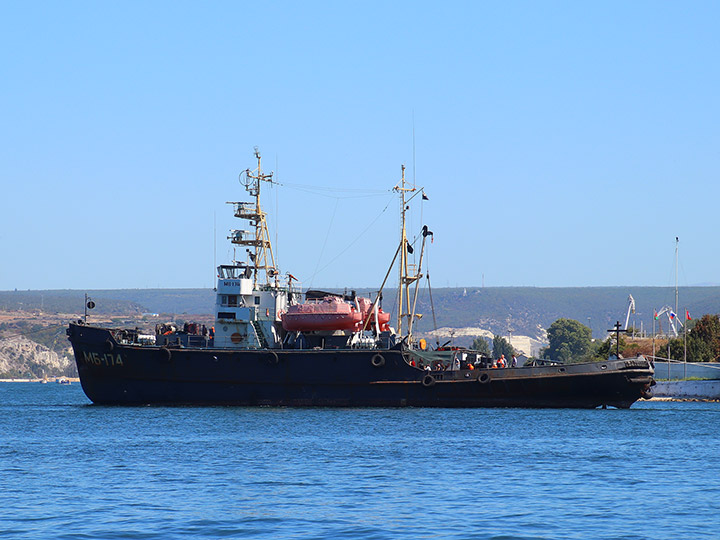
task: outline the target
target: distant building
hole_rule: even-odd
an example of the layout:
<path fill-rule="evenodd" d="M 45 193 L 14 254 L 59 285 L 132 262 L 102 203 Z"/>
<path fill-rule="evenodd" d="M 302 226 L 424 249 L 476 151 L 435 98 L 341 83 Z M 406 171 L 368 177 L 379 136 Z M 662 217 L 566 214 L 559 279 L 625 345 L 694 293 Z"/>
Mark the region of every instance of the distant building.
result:
<path fill-rule="evenodd" d="M 510 338 L 506 338 L 510 343 L 514 349 L 523 355 L 527 358 L 533 356 L 538 357 L 541 348 L 547 345 L 547 344 L 528 336 L 517 335 Z"/>

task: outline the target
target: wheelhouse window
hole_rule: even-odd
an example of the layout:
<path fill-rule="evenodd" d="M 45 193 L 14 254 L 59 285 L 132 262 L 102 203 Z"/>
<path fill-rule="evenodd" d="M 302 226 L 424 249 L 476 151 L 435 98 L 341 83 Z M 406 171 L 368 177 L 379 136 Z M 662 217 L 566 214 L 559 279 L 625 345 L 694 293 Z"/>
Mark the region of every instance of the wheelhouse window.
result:
<path fill-rule="evenodd" d="M 260 305 L 260 298 L 259 296 L 255 296 L 254 299 L 254 305 Z"/>

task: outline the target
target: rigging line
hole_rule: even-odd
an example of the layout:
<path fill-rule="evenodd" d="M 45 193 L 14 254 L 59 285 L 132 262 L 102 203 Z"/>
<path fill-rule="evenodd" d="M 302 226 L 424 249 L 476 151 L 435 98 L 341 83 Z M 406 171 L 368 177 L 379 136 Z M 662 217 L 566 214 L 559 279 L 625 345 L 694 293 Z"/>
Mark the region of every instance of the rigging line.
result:
<path fill-rule="evenodd" d="M 334 220 L 339 202 L 340 199 L 336 200 L 333 212 L 323 245 L 319 256 L 317 261 L 315 270 L 310 279 L 310 283 L 308 288 L 312 288 L 313 281 L 318 272 L 318 267 L 323 256 Z"/>
<path fill-rule="evenodd" d="M 429 266 L 429 249 L 426 258 L 426 274 L 429 296 L 433 320 L 433 330 L 437 330 L 437 326 L 436 315 L 433 301 L 430 281 Z"/>
<path fill-rule="evenodd" d="M 311 189 L 301 188 L 290 188 L 301 192 L 323 197 L 334 199 L 351 199 L 366 198 L 384 196 L 388 193 L 386 192 L 380 192 L 372 194 L 364 194 L 352 195 L 340 196 L 327 193 L 318 192 Z"/>
<path fill-rule="evenodd" d="M 361 233 L 340 252 L 324 266 L 319 270 L 316 269 L 315 273 L 310 277 L 311 283 L 317 273 L 324 270 L 347 251 L 376 223 L 392 202 L 395 197 L 393 196 L 388 202 L 381 212 L 375 217 Z"/>
<path fill-rule="evenodd" d="M 416 185 L 416 175 L 415 158 L 416 154 L 415 149 L 416 148 L 415 141 L 415 123 L 414 108 L 412 114 L 412 143 L 413 175 L 413 187 L 417 186 Z"/>
<path fill-rule="evenodd" d="M 328 191 L 352 193 L 375 193 L 375 194 L 391 192 L 393 190 L 387 189 L 372 189 L 350 188 L 330 186 L 317 186 L 306 184 L 298 184 L 294 183 L 273 181 L 272 183 L 285 187 L 297 189 L 305 189 L 321 191 Z"/>
<path fill-rule="evenodd" d="M 674 291 L 675 283 L 674 285 L 675 273 L 675 260 L 673 254 L 673 258 L 671 262 L 669 276 L 668 280 L 666 282 L 670 282 L 669 289 L 669 293 L 666 287 L 662 286 L 662 288 L 666 289 L 665 293 L 663 297 L 663 303 L 666 305 L 674 305 Z M 672 300 L 668 301 L 668 296 L 672 296 Z"/>
<path fill-rule="evenodd" d="M 386 312 L 393 314 L 391 315 L 397 314 L 398 297 L 397 293 L 392 295 L 393 299 L 393 303 L 390 310 Z M 397 325 L 397 320 L 396 323 Z"/>
<path fill-rule="evenodd" d="M 279 196 L 279 189 L 275 189 L 275 217 L 274 221 L 275 235 L 275 240 L 274 244 L 276 265 L 278 269 L 281 267 L 279 253 L 278 232 L 280 219 L 279 218 L 279 204 L 278 200 Z M 275 177 L 279 176 L 279 171 L 278 156 L 276 152 L 276 158 Z"/>
<path fill-rule="evenodd" d="M 413 108 L 412 117 L 412 124 L 413 130 L 412 134 L 413 150 L 412 156 L 413 162 L 413 187 L 416 188 L 416 149 L 415 126 L 415 119 L 414 110 Z M 424 222 L 424 200 L 421 196 L 420 211 L 420 223 L 423 224 Z"/>
<path fill-rule="evenodd" d="M 422 229 L 421 228 L 421 232 L 415 235 L 413 238 L 412 242 L 409 242 L 409 239 L 408 241 L 411 247 L 415 247 L 415 245 L 417 242 L 421 237 L 422 233 Z"/>
<path fill-rule="evenodd" d="M 213 275 L 211 283 L 211 287 L 214 288 L 217 286 L 216 279 L 217 274 L 218 274 L 216 261 L 217 259 L 217 230 L 216 217 L 216 213 L 214 210 L 213 215 Z"/>
<path fill-rule="evenodd" d="M 679 268 L 678 273 L 679 279 L 680 277 L 679 282 L 678 288 L 684 287 L 688 287 L 688 280 L 683 263 L 681 260 L 678 264 Z"/>

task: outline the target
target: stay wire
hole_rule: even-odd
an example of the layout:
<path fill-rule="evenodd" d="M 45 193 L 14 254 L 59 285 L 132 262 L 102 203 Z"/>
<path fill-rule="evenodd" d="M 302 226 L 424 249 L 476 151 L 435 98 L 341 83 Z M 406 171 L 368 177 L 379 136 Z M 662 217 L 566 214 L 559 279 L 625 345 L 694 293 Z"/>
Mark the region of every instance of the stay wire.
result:
<path fill-rule="evenodd" d="M 433 323 L 434 327 L 433 330 L 436 331 L 438 327 L 437 326 L 436 316 L 432 294 L 430 279 L 429 270 L 429 250 L 426 260 L 426 276 L 430 301 L 431 305 L 431 309 L 433 318 Z"/>
<path fill-rule="evenodd" d="M 297 184 L 285 182 L 272 182 L 280 186 L 330 198 L 348 199 L 353 198 L 363 198 L 379 196 L 387 194 L 389 190 L 376 190 L 349 188 L 333 187 L 317 186 L 302 184 Z M 340 196 L 335 193 L 348 193 L 352 195 Z"/>
<path fill-rule="evenodd" d="M 310 279 L 312 283 L 317 274 L 323 271 L 327 268 L 346 252 L 364 236 L 368 231 L 380 218 L 386 211 L 394 199 L 394 195 L 381 211 L 353 241 L 346 245 L 346 247 L 341 251 L 323 267 L 319 269 L 317 267 Z M 330 230 L 328 229 L 328 235 Z"/>
<path fill-rule="evenodd" d="M 328 228 L 320 254 L 318 257 L 315 270 L 310 279 L 310 283 L 308 288 L 311 288 L 315 277 L 318 273 L 318 267 L 323 256 L 332 227 L 336 213 L 339 202 L 339 199 L 336 199 L 334 208 L 333 212 Z"/>

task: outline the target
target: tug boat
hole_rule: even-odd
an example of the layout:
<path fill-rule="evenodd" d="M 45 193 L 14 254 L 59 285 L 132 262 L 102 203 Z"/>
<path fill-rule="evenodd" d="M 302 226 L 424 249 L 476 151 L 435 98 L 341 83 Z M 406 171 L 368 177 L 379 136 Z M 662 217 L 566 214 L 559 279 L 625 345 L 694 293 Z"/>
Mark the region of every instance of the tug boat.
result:
<path fill-rule="evenodd" d="M 479 352 L 460 348 L 429 350 L 425 341 L 413 338 L 413 324 L 420 315 L 415 310 L 423 254 L 430 231 L 424 226 L 417 239 L 421 239 L 420 263 L 415 267 L 407 258 L 413 247 L 406 234 L 405 215 L 411 201 L 423 191 L 406 183 L 403 166 L 401 180 L 394 189 L 401 201 L 401 236 L 390 267 L 399 262 L 397 329 L 390 326 L 390 314 L 381 310 L 382 292 L 391 269 L 374 298 L 307 290 L 304 303 L 298 282 L 290 273 L 283 275 L 275 263 L 266 218 L 260 204 L 261 185 L 272 181 L 272 173 L 263 173 L 260 154 L 256 148 L 257 169 L 244 171 L 240 179 L 253 201 L 232 203 L 235 217 L 249 221 L 251 230 L 232 230 L 228 238 L 234 246 L 244 247 L 247 259 L 218 267 L 214 331 L 206 332 L 197 325 L 180 330 L 172 325 L 158 325 L 153 341 L 136 330 L 96 327 L 81 319 L 70 324 L 67 333 L 73 349 L 82 388 L 92 403 L 124 405 L 161 404 L 212 404 L 258 406 L 536 407 L 581 408 L 612 407 L 627 408 L 639 399 L 652 397 L 654 365 L 642 356 L 630 359 L 612 358 L 605 362 L 561 365 L 557 363 L 500 369 Z"/>

